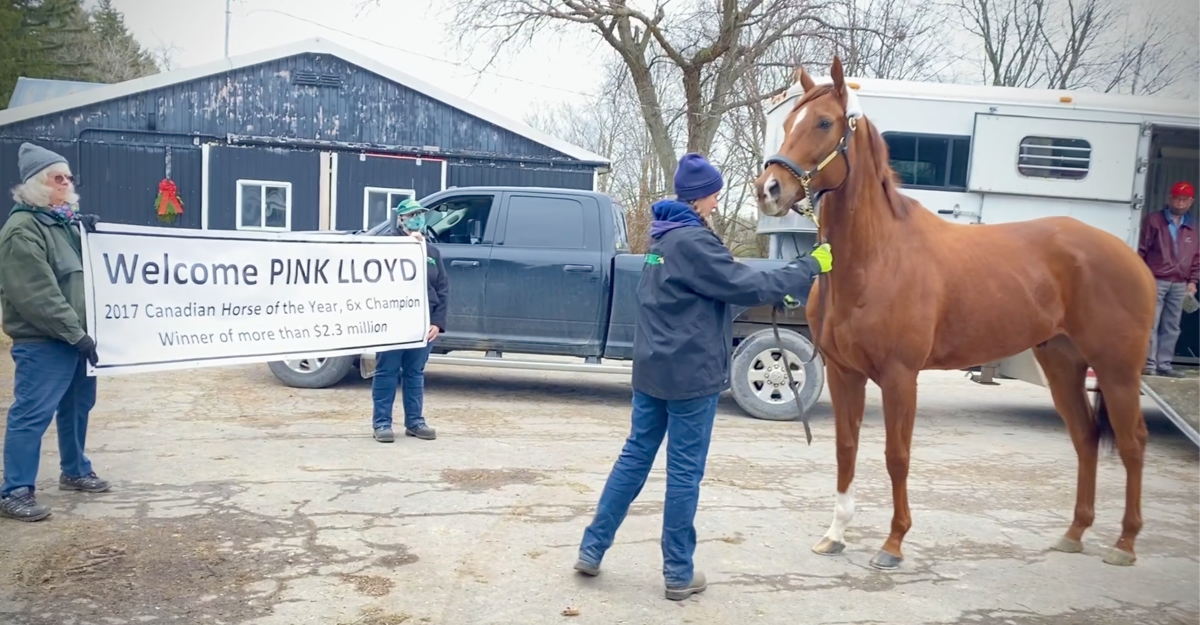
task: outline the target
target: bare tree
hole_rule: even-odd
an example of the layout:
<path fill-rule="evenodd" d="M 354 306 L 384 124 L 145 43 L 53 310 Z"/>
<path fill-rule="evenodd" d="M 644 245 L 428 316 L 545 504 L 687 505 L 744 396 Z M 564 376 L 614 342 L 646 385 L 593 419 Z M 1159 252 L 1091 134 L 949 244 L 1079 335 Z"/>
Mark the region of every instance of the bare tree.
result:
<path fill-rule="evenodd" d="M 994 85 L 1064 89 L 1090 89 L 1131 93 L 1157 93 L 1182 77 L 1195 75 L 1197 69 L 1195 36 L 1183 31 L 1193 25 L 1175 25 L 1156 18 L 1135 22 L 1128 12 L 1129 5 L 1118 0 L 951 0 L 947 6 L 981 45 L 984 80 Z"/>
<path fill-rule="evenodd" d="M 958 15 L 965 30 L 977 37 L 983 45 L 982 67 L 984 80 L 992 85 L 1030 87 L 1042 82 L 1045 72 L 1042 62 L 1046 42 L 1041 26 L 1046 14 L 1047 0 L 952 0 L 949 5 Z"/>
<path fill-rule="evenodd" d="M 1101 86 L 1103 91 L 1142 95 L 1156 94 L 1174 86 L 1183 79 L 1188 78 L 1194 86 L 1195 77 L 1200 69 L 1200 60 L 1195 42 L 1195 32 L 1192 25 L 1171 22 L 1168 18 L 1153 16 L 1137 23 L 1137 28 L 1127 27 L 1118 49 L 1119 53 L 1108 68 L 1105 76 L 1107 80 Z M 1196 95 L 1193 88 L 1190 95 Z"/>
<path fill-rule="evenodd" d="M 677 113 L 663 103 L 664 93 L 681 93 L 685 150 L 710 153 L 724 114 L 747 104 L 733 88 L 740 77 L 756 71 L 759 61 L 772 49 L 788 39 L 829 35 L 844 29 L 830 21 L 829 0 L 727 0 L 675 3 L 668 14 L 666 0 L 657 0 L 652 12 L 640 11 L 625 0 L 499 0 L 483 3 L 472 0 L 459 0 L 456 24 L 465 43 L 478 30 L 491 32 L 497 50 L 509 44 L 529 41 L 546 30 L 571 28 L 588 29 L 616 53 L 628 71 L 655 154 L 662 171 L 673 171 L 678 148 L 670 130 Z M 664 74 L 673 84 L 673 89 L 665 89 Z"/>
<path fill-rule="evenodd" d="M 609 159 L 611 163 L 609 169 L 598 177 L 598 190 L 612 196 L 624 207 L 628 234 L 634 252 L 644 252 L 649 239 L 650 205 L 668 192 L 670 176 L 661 167 L 642 117 L 640 105 L 627 69 L 617 58 L 605 62 L 605 75 L 598 91 L 598 98 L 586 108 L 564 104 L 526 116 L 527 123 L 551 134 L 586 148 Z M 673 143 L 678 142 L 682 124 L 677 120 L 669 125 Z"/>
<path fill-rule="evenodd" d="M 937 4 L 915 0 L 841 0 L 834 6 L 845 29 L 841 35 L 830 42 L 829 51 L 822 60 L 827 67 L 834 55 L 841 58 L 847 75 L 866 78 L 883 78 L 907 80 L 937 80 L 943 77 L 947 69 L 962 60 L 962 55 L 953 52 L 945 32 L 945 12 Z"/>
<path fill-rule="evenodd" d="M 1065 11 L 1056 30 L 1051 19 L 1042 24 L 1041 30 L 1044 46 L 1047 86 L 1059 89 L 1070 89 L 1086 86 L 1092 77 L 1092 70 L 1107 67 L 1112 62 L 1094 53 L 1102 42 L 1101 37 L 1112 30 L 1120 16 L 1115 7 L 1106 0 L 1065 0 Z"/>

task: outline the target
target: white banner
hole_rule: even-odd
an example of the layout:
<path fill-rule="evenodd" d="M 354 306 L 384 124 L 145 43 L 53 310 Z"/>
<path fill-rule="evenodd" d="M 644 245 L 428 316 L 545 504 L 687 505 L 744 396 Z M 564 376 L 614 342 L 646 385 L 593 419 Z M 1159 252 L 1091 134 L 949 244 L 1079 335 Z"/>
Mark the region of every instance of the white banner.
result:
<path fill-rule="evenodd" d="M 103 224 L 83 239 L 88 333 L 96 340 L 99 364 L 88 373 L 103 375 L 354 354 L 424 346 L 429 320 L 426 286 L 427 262 L 423 244 L 409 237 L 190 230 Z"/>

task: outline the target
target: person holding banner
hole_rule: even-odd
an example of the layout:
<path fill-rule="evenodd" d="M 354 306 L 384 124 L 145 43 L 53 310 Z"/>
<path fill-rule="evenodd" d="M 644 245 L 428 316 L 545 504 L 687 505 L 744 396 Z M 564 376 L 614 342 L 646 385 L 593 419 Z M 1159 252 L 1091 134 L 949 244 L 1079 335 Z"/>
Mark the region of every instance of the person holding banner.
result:
<path fill-rule="evenodd" d="M 83 267 L 78 223 L 94 230 L 95 216 L 77 214 L 78 201 L 69 164 L 63 156 L 27 142 L 19 147 L 18 161 L 21 183 L 12 190 L 15 204 L 0 234 L 0 306 L 3 312 L 3 330 L 13 341 L 11 352 L 15 365 L 13 402 L 8 411 L 3 457 L 4 475 L 0 495 L 0 516 L 25 521 L 39 521 L 50 515 L 50 509 L 34 499 L 42 438 L 56 414 L 61 467 L 59 489 L 92 492 L 108 491 L 110 484 L 97 476 L 84 452 L 89 414 L 96 400 L 96 379 L 87 375 L 86 363 L 97 364 L 96 343 L 86 332 Z"/>
<path fill-rule="evenodd" d="M 406 435 L 425 440 L 436 440 L 436 431 L 427 425 L 423 416 L 424 370 L 432 346 L 428 345 L 420 348 L 393 350 L 378 353 L 376 370 L 372 383 L 374 440 L 388 444 L 395 440 L 392 428 L 392 412 L 398 385 L 402 388 Z M 426 341 L 431 344 L 445 328 L 449 293 L 449 284 L 438 249 L 423 237 L 426 209 L 413 199 L 406 199 L 395 208 L 402 234 L 416 237 L 425 244 L 427 259 L 427 286 L 430 324 Z"/>

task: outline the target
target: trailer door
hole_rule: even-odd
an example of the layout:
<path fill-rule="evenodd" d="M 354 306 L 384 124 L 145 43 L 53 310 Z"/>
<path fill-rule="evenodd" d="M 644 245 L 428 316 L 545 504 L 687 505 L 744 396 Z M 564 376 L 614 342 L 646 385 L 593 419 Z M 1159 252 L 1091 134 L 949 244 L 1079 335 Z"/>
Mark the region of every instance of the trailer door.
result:
<path fill-rule="evenodd" d="M 1058 215 L 1071 216 L 1127 240 L 1138 194 L 1135 179 L 1137 173 L 1140 126 L 1135 123 L 1102 122 L 986 114 L 976 114 L 968 189 L 982 195 L 981 220 L 986 223 L 1000 223 Z"/>
<path fill-rule="evenodd" d="M 1140 126 L 1135 123 L 1115 123 L 984 114 L 976 114 L 969 186 L 971 191 L 1123 202 L 1130 202 L 1133 197 Z"/>

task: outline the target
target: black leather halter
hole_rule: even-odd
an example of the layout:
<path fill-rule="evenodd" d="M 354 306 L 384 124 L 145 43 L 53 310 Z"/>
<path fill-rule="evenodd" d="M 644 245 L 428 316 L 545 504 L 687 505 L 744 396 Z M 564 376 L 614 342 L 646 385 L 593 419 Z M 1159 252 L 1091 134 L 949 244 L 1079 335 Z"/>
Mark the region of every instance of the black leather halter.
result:
<path fill-rule="evenodd" d="M 764 164 L 764 168 L 773 164 L 781 166 L 792 174 L 800 183 L 804 191 L 810 208 L 806 209 L 797 208 L 795 204 L 788 207 L 801 216 L 807 217 L 817 223 L 818 218 L 813 208 L 820 196 L 827 192 L 839 189 L 844 186 L 849 177 L 850 161 L 848 157 L 848 151 L 852 135 L 856 129 L 858 117 L 848 117 L 845 132 L 837 145 L 813 170 L 807 170 L 780 152 L 767 159 Z M 815 197 L 812 192 L 810 186 L 813 178 L 826 167 L 836 159 L 839 154 L 846 160 L 847 172 L 841 183 L 835 188 L 818 190 Z"/>

